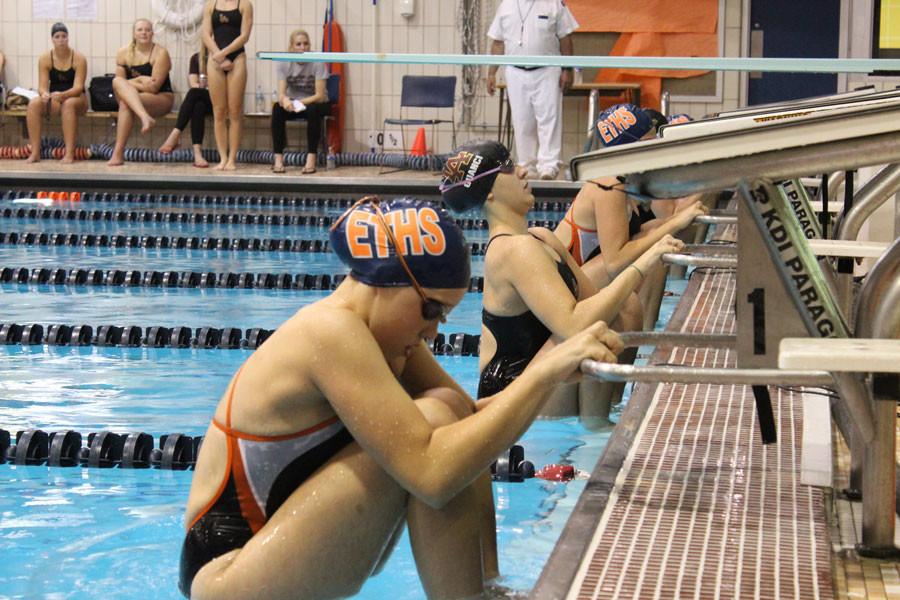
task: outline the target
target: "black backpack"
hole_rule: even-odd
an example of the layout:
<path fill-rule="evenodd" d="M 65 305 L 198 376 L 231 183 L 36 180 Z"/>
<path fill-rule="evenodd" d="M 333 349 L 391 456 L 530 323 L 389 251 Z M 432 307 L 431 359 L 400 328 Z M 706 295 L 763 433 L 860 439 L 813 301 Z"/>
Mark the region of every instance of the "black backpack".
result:
<path fill-rule="evenodd" d="M 106 75 L 93 77 L 90 82 L 89 87 L 89 92 L 91 109 L 96 112 L 112 112 L 118 110 L 118 103 L 115 97 L 112 84 L 115 74 L 104 74 Z"/>

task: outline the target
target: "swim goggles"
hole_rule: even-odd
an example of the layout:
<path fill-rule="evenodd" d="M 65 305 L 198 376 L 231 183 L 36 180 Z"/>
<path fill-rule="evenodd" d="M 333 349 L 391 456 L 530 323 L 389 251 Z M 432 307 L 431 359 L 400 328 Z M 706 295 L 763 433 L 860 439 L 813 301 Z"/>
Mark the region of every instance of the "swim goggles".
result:
<path fill-rule="evenodd" d="M 422 299 L 421 312 L 422 318 L 428 321 L 439 320 L 444 323 L 452 308 L 447 305 L 426 295 L 424 290 L 416 279 L 406 261 L 391 228 L 390 228 L 380 207 L 380 199 L 376 196 L 366 196 L 356 202 L 332 225 L 332 229 L 336 228 L 346 216 L 359 206 L 367 203 L 372 205 L 395 251 L 395 254 L 404 270 L 407 274 L 414 288 Z"/>
<path fill-rule="evenodd" d="M 441 183 L 438 190 L 442 193 L 448 190 L 463 186 L 467 186 L 476 181 L 489 175 L 496 173 L 512 174 L 515 170 L 515 164 L 510 157 L 508 159 L 498 166 L 478 174 L 471 178 L 462 180 L 452 183 Z"/>

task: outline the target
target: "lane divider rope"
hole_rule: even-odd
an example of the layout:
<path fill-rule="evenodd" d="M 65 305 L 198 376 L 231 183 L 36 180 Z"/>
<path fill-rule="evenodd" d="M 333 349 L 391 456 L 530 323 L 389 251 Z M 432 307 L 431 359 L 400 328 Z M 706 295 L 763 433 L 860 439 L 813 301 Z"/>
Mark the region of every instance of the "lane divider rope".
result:
<path fill-rule="evenodd" d="M 22 324 L 12 323 L 0 323 L 0 345 L 34 346 L 38 345 L 61 346 L 131 347 L 219 349 L 256 349 L 270 337 L 274 330 L 256 327 L 243 329 L 233 327 L 217 328 L 208 326 L 193 328 L 185 326 L 168 327 L 162 326 L 121 326 L 108 324 L 97 326 L 82 324 L 70 325 L 57 323 L 46 325 L 35 323 Z M 481 335 L 460 333 L 438 333 L 434 340 L 430 341 L 429 348 L 435 355 L 460 356 L 478 356 Z"/>
<path fill-rule="evenodd" d="M 313 274 L 189 271 L 158 271 L 86 269 L 73 269 L 45 267 L 0 267 L 0 283 L 9 283 L 41 285 L 128 287 L 197 288 L 312 290 L 334 290 L 343 280 L 347 273 Z M 470 279 L 469 292 L 483 292 L 484 277 L 475 276 Z"/>
<path fill-rule="evenodd" d="M 144 210 L 67 209 L 44 207 L 5 207 L 0 212 L 0 219 L 27 219 L 31 220 L 128 222 L 139 223 L 252 225 L 281 226 L 303 226 L 319 228 L 329 228 L 338 217 L 332 216 L 293 214 L 235 213 L 207 212 L 179 212 Z M 484 230 L 488 228 L 486 218 L 460 218 L 455 221 L 464 230 Z M 559 219 L 533 219 L 528 221 L 528 227 L 555 227 Z"/>
<path fill-rule="evenodd" d="M 34 246 L 67 246 L 160 249 L 193 249 L 227 251 L 286 252 L 307 252 L 320 253 L 329 251 L 329 240 L 320 240 L 280 238 L 244 238 L 184 236 L 124 235 L 31 232 L 0 232 L 0 244 Z M 483 255 L 487 243 L 469 243 L 470 254 L 474 256 Z"/>
<path fill-rule="evenodd" d="M 235 195 L 223 196 L 199 194 L 185 194 L 125 192 L 96 192 L 86 191 L 79 194 L 80 202 L 109 202 L 157 204 L 181 204 L 234 207 L 239 206 L 259 206 L 346 209 L 355 202 L 356 198 L 336 198 L 285 196 L 253 196 Z M 571 200 L 561 201 L 537 201 L 531 210 L 561 212 L 567 211 Z M 12 200 L 38 197 L 42 191 L 8 190 L 0 194 L 0 200 Z M 430 200 L 423 196 L 422 200 Z"/>

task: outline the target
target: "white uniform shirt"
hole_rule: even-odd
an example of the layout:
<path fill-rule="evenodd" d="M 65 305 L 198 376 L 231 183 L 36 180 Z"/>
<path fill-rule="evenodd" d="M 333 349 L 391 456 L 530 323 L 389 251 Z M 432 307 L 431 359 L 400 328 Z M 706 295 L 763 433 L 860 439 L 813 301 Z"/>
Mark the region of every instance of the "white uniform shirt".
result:
<path fill-rule="evenodd" d="M 546 55 L 555 56 L 560 55 L 559 39 L 567 36 L 579 27 L 563 0 L 503 0 L 488 31 L 488 37 L 505 43 L 505 55 Z"/>

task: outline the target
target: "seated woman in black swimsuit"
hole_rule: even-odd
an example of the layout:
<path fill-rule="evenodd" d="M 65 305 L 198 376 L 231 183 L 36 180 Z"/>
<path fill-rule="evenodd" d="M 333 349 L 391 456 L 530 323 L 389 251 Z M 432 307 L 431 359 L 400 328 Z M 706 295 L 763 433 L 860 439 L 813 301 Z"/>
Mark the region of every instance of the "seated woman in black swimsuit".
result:
<path fill-rule="evenodd" d="M 444 203 L 456 212 L 480 206 L 487 218 L 490 238 L 484 264 L 483 322 L 481 339 L 479 397 L 486 397 L 508 386 L 550 341 L 558 344 L 599 321 L 613 322 L 625 300 L 663 253 L 675 251 L 683 245 L 670 236 L 664 237 L 609 285 L 599 292 L 555 236 L 547 228 L 527 228 L 527 214 L 535 201 L 522 172 L 516 173 L 508 150 L 500 142 L 484 141 L 465 144 L 449 158 L 443 173 L 441 187 Z M 594 395 L 585 393 L 580 410 L 574 410 L 572 397 L 558 400 L 568 407 L 556 412 L 606 418 L 609 397 L 599 400 Z"/>
<path fill-rule="evenodd" d="M 51 27 L 52 49 L 40 57 L 38 64 L 39 82 L 38 86 L 39 96 L 29 101 L 26 119 L 31 153 L 26 162 L 38 162 L 40 157 L 42 121 L 45 115 L 61 115 L 65 152 L 61 162 L 68 163 L 74 162 L 77 133 L 77 117 L 86 113 L 88 105 L 84 87 L 87 70 L 86 58 L 69 46 L 68 31 L 64 24 L 58 22 Z"/>
<path fill-rule="evenodd" d="M 107 165 L 112 166 L 124 165 L 124 154 L 125 146 L 130 135 L 135 115 L 141 122 L 141 134 L 147 133 L 155 123 L 154 117 L 161 116 L 171 111 L 174 101 L 174 95 L 169 76 L 171 61 L 169 54 L 165 48 L 153 42 L 153 32 L 152 23 L 146 19 L 138 19 L 133 26 L 133 38 L 130 44 L 119 49 L 116 58 L 116 76 L 113 81 L 113 89 L 119 104 L 116 141 L 112 156 Z"/>
<path fill-rule="evenodd" d="M 247 60 L 244 47 L 250 36 L 253 20 L 253 6 L 250 0 L 212 0 L 207 3 L 203 14 L 202 39 L 209 53 L 207 72 L 214 117 L 214 131 L 221 162 L 214 168 L 222 170 L 234 170 L 242 133 L 245 91 L 247 78 Z"/>

